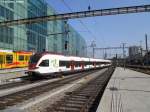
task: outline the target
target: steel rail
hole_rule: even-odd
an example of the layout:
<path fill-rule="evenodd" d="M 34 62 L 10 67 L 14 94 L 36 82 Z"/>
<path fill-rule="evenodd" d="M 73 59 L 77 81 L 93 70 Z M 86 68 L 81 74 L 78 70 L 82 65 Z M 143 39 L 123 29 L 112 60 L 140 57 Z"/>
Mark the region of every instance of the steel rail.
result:
<path fill-rule="evenodd" d="M 99 16 L 116 15 L 120 14 L 137 13 L 146 12 L 150 12 L 150 5 L 140 5 L 138 6 L 133 6 L 125 7 L 113 8 L 103 9 L 95 10 L 83 11 L 70 13 L 58 14 L 45 16 L 30 18 L 20 19 L 16 20 L 12 20 L 4 21 L 0 22 L 0 26 L 10 26 L 14 25 L 29 24 L 41 22 L 43 22 L 57 20 L 64 20 L 80 18 L 90 17 Z"/>
<path fill-rule="evenodd" d="M 0 98 L 0 110 L 6 109 L 8 106 L 12 106 L 22 102 L 29 99 L 37 96 L 44 93 L 49 91 L 50 90 L 63 86 L 66 84 L 79 79 L 88 75 L 97 71 L 98 70 L 92 70 L 94 71 L 90 71 L 82 72 L 80 76 L 79 74 L 77 75 L 72 75 L 72 77 L 68 77 L 64 79 L 58 80 L 59 81 L 52 82 L 36 87 L 31 88 L 26 90 L 21 91 L 11 94 L 1 97 Z"/>
<path fill-rule="evenodd" d="M 7 84 L 1 84 L 0 87 L 0 91 L 6 89 L 7 89 L 23 86 L 29 84 L 33 84 L 38 82 L 39 84 L 39 80 L 41 83 L 41 81 L 45 81 L 53 78 L 54 80 L 54 77 L 53 76 L 49 75 L 50 76 L 40 77 L 31 77 L 29 76 L 17 77 L 21 79 L 21 81 L 17 82 L 13 81 L 15 82 L 5 83 Z M 70 72 L 62 73 L 64 76 L 67 75 L 79 74 L 79 71 L 74 71 L 76 72 L 72 72 L 68 73 Z M 81 74 L 83 72 L 83 73 L 87 70 L 84 71 L 80 71 Z M 59 75 L 57 76 L 55 76 L 55 79 L 57 77 L 61 77 Z M 16 79 L 14 78 L 13 78 L 14 80 Z"/>
<path fill-rule="evenodd" d="M 48 111 L 57 112 L 90 112 L 94 110 L 95 110 L 95 105 L 97 105 L 95 101 L 97 101 L 96 98 L 100 98 L 101 97 L 104 90 L 108 81 L 110 78 L 114 70 L 115 69 L 109 69 L 98 77 L 92 80 L 88 83 L 70 93 L 67 93 L 66 96 L 59 101 L 58 101 L 50 107 L 46 108 L 44 112 L 50 112 Z"/>
<path fill-rule="evenodd" d="M 132 70 L 139 72 L 144 73 L 148 75 L 150 75 L 150 66 L 146 66 L 136 65 L 127 65 L 126 67 Z"/>

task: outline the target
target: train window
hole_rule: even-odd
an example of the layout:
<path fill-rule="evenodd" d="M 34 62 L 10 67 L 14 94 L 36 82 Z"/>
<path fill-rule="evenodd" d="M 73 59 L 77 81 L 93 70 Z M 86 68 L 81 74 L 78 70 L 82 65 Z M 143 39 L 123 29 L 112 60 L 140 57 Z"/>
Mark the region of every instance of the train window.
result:
<path fill-rule="evenodd" d="M 98 66 L 99 65 L 102 63 L 98 62 Z"/>
<path fill-rule="evenodd" d="M 78 62 L 78 67 L 82 66 L 81 65 L 81 62 L 79 60 Z"/>
<path fill-rule="evenodd" d="M 39 66 L 48 67 L 49 65 L 49 60 L 43 60 L 39 65 Z"/>
<path fill-rule="evenodd" d="M 66 66 L 66 62 L 65 64 L 66 61 L 59 61 L 59 65 L 60 67 L 65 66 Z"/>
<path fill-rule="evenodd" d="M 85 66 L 90 65 L 90 62 L 85 62 Z"/>
<path fill-rule="evenodd" d="M 69 68 L 70 66 L 70 62 L 68 61 L 59 61 L 59 66 L 61 67 L 66 66 L 66 68 Z"/>
<path fill-rule="evenodd" d="M 79 66 L 80 68 L 82 64 L 81 60 L 79 63 Z"/>
<path fill-rule="evenodd" d="M 0 55 L 0 64 L 3 64 L 3 55 Z"/>
<path fill-rule="evenodd" d="M 24 60 L 24 56 L 22 55 L 19 56 L 19 61 L 23 61 Z"/>
<path fill-rule="evenodd" d="M 12 63 L 13 61 L 13 55 L 6 55 L 6 63 Z"/>
<path fill-rule="evenodd" d="M 75 63 L 75 67 L 79 67 L 80 65 L 80 61 L 76 61 Z"/>

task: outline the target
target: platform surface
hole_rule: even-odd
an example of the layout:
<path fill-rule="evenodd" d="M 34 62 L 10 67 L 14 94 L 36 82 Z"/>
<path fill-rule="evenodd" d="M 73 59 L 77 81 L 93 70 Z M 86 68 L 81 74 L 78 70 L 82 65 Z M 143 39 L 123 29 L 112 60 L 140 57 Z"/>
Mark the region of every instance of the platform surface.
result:
<path fill-rule="evenodd" d="M 123 70 L 125 69 L 118 67 L 114 72 L 107 86 L 97 110 L 97 112 L 150 112 L 150 75 L 134 71 L 127 69 Z"/>
<path fill-rule="evenodd" d="M 26 72 L 25 71 L 28 69 L 26 68 L 16 68 L 12 69 L 8 69 L 0 70 L 0 84 L 5 82 L 9 80 L 10 79 L 20 77 L 28 75 L 24 73 Z"/>

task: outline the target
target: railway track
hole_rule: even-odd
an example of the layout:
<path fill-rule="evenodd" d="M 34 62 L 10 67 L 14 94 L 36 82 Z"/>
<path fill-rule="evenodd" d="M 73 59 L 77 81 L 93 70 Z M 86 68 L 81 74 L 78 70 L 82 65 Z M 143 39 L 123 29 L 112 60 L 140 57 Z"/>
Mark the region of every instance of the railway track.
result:
<path fill-rule="evenodd" d="M 80 73 L 77 75 L 73 75 L 70 77 L 69 77 L 55 81 L 56 82 L 52 82 L 45 84 L 35 87 L 25 90 L 16 92 L 17 93 L 13 93 L 5 96 L 0 97 L 0 110 L 6 109 L 8 106 L 12 106 L 22 102 L 29 99 L 37 96 L 44 93 L 49 91 L 58 87 L 60 87 L 64 85 L 79 79 L 88 75 L 97 71 L 98 70 L 92 70 L 94 71 L 89 71 L 81 73 Z"/>
<path fill-rule="evenodd" d="M 17 72 L 23 72 L 21 71 L 26 72 L 27 70 L 27 68 L 17 68 L 13 69 L 15 68 L 11 68 L 9 69 L 0 69 L 0 74 L 5 74 Z"/>
<path fill-rule="evenodd" d="M 66 93 L 66 96 L 62 99 L 59 101 L 58 101 L 51 106 L 47 108 L 46 108 L 44 112 L 95 112 L 99 103 L 99 101 L 108 82 L 114 70 L 115 69 L 111 68 L 105 72 L 97 78 L 93 79 L 93 80 L 74 91 L 69 93 Z"/>
<path fill-rule="evenodd" d="M 6 84 L 11 83 L 17 81 L 14 79 L 26 79 L 27 78 L 27 74 L 25 74 L 26 70 L 20 70 L 16 71 L 18 70 L 14 71 L 10 69 L 5 69 L 7 70 L 0 70 L 0 86 Z"/>
<path fill-rule="evenodd" d="M 24 86 L 29 84 L 33 84 L 37 82 L 39 82 L 50 79 L 52 78 L 46 78 L 48 79 L 41 78 L 40 80 L 40 78 L 32 80 L 31 80 L 29 76 L 24 76 L 22 77 L 21 77 L 10 79 L 11 80 L 6 83 L 2 84 L 0 84 L 0 90 L 9 89 L 17 87 Z"/>
<path fill-rule="evenodd" d="M 21 86 L 32 83 L 33 82 L 25 81 L 20 81 L 22 82 L 17 82 L 9 83 L 1 85 L 0 86 L 0 90 L 2 90 L 12 88 Z"/>
<path fill-rule="evenodd" d="M 0 90 L 12 88 L 17 87 L 23 86 L 28 84 L 32 84 L 40 81 L 45 81 L 49 79 L 53 79 L 55 77 L 50 77 L 46 76 L 48 77 L 42 77 L 44 78 L 40 77 L 35 79 L 31 79 L 31 77 L 27 76 L 22 76 L 24 77 L 20 77 L 15 79 L 10 79 L 13 80 L 20 79 L 19 83 L 17 80 L 17 82 L 15 81 L 9 83 L 3 84 L 0 85 Z M 80 73 L 78 72 L 74 72 L 72 73 L 68 74 L 70 73 L 65 73 L 62 75 L 71 75 L 79 73 L 78 74 Z M 82 71 L 83 73 L 87 71 Z M 59 75 L 58 77 L 60 77 Z"/>
<path fill-rule="evenodd" d="M 133 68 L 129 68 L 129 69 L 139 72 L 144 73 L 150 75 L 150 70 L 146 70 Z"/>
<path fill-rule="evenodd" d="M 34 79 L 31 80 L 29 76 L 25 76 L 21 77 L 12 79 L 9 79 L 14 81 L 11 81 L 5 84 L 1 84 L 0 86 L 0 90 L 9 89 L 17 87 L 24 86 L 29 84 L 33 84 L 38 82 L 45 81 L 51 79 L 52 79 L 52 77 L 46 78 L 39 78 L 32 80 Z M 17 80 L 18 78 L 19 80 L 20 81 Z"/>
<path fill-rule="evenodd" d="M 134 65 L 130 65 L 126 67 L 128 67 L 128 68 L 135 71 L 144 73 L 150 75 L 150 66 L 138 66 Z"/>

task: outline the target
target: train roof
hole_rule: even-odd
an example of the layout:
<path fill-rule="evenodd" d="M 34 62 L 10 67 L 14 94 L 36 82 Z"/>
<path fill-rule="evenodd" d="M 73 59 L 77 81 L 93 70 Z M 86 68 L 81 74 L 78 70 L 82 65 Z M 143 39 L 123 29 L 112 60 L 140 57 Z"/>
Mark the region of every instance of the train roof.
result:
<path fill-rule="evenodd" d="M 0 52 L 13 53 L 13 52 L 18 53 L 32 53 L 32 51 L 20 51 L 22 50 L 18 51 L 10 50 L 0 49 Z"/>
<path fill-rule="evenodd" d="M 8 50 L 0 49 L 0 52 L 12 53 L 14 51 L 12 50 Z"/>
<path fill-rule="evenodd" d="M 66 55 L 60 53 L 46 52 L 38 52 L 33 55 L 36 55 L 42 57 L 42 56 L 47 55 L 60 56 L 62 56 L 60 57 L 64 60 L 70 60 L 65 57 L 67 57 L 78 60 L 88 61 L 92 61 L 105 62 L 111 62 L 111 60 L 107 60 L 103 59 L 94 58 L 80 57 L 76 56 Z"/>

